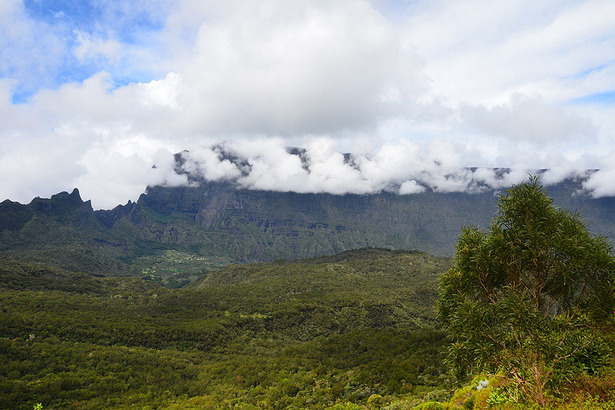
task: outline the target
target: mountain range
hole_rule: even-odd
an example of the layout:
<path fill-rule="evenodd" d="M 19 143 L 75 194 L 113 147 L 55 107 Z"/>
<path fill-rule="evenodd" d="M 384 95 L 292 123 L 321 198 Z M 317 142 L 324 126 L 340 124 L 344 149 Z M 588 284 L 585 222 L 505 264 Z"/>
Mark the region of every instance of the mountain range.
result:
<path fill-rule="evenodd" d="M 203 180 L 190 186 L 172 187 L 158 186 L 148 187 L 138 200 L 107 210 L 94 210 L 90 201 L 83 201 L 78 190 L 56 194 L 49 198 L 35 198 L 28 205 L 6 200 L 0 204 L 0 255 L 27 262 L 40 262 L 70 270 L 101 274 L 144 275 L 172 287 L 182 286 L 212 269 L 234 262 L 272 261 L 278 259 L 294 259 L 332 254 L 351 249 L 368 247 L 423 251 L 438 256 L 452 256 L 461 227 L 473 224 L 486 229 L 497 210 L 498 191 L 486 189 L 479 193 L 441 193 L 430 190 L 412 195 L 403 195 L 387 192 L 361 195 L 305 194 L 241 189 L 231 182 L 210 182 Z M 581 193 L 581 179 L 570 179 L 547 188 L 557 206 L 581 213 L 593 233 L 615 239 L 615 198 L 593 198 Z"/>

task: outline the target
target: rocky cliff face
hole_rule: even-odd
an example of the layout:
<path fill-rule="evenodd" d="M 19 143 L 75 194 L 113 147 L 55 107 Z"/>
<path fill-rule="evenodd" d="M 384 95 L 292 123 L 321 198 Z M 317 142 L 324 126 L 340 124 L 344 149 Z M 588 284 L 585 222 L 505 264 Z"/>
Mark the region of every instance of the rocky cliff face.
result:
<path fill-rule="evenodd" d="M 86 269 L 103 273 L 132 271 L 137 258 L 169 249 L 209 257 L 217 257 L 232 261 L 266 261 L 282 258 L 292 259 L 328 254 L 361 247 L 380 247 L 411 250 L 416 249 L 442 256 L 451 256 L 461 227 L 471 225 L 487 227 L 497 208 L 497 193 L 489 191 L 478 194 L 425 192 L 420 194 L 403 196 L 389 193 L 362 195 L 302 194 L 237 189 L 229 183 L 203 182 L 197 187 L 150 187 L 138 200 L 106 211 L 93 211 L 90 203 L 82 201 L 77 190 L 58 194 L 49 199 L 35 198 L 28 206 L 8 201 L 0 202 L 0 252 L 16 258 L 49 262 L 72 270 Z M 580 211 L 587 220 L 591 231 L 615 239 L 615 198 L 593 199 L 576 193 L 580 182 L 567 181 L 548 188 L 556 204 L 572 211 Z"/>
<path fill-rule="evenodd" d="M 454 245 L 462 226 L 473 225 L 487 227 L 497 208 L 497 192 L 487 191 L 479 194 L 427 192 L 415 195 L 399 195 L 388 193 L 365 195 L 304 194 L 237 189 L 228 183 L 203 183 L 197 187 L 152 187 L 138 200 L 138 207 L 151 217 L 163 218 L 171 224 L 180 221 L 198 228 L 199 235 L 206 241 L 217 241 L 231 259 L 243 261 L 304 257 L 336 252 L 359 247 L 388 247 L 400 249 L 419 249 L 436 255 L 449 256 L 454 252 Z M 615 239 L 615 198 L 594 199 L 576 193 L 580 186 L 579 181 L 567 181 L 548 188 L 556 204 L 574 211 L 581 211 L 593 232 Z M 200 251 L 206 254 L 209 250 L 203 246 Z"/>
<path fill-rule="evenodd" d="M 84 202 L 81 198 L 78 189 L 75 188 L 71 193 L 63 192 L 57 194 L 48 199 L 38 197 L 33 199 L 29 205 L 23 205 L 13 201 L 6 200 L 0 204 L 0 232 L 5 229 L 15 231 L 19 230 L 36 215 L 46 215 L 64 223 L 77 222 L 84 222 L 88 219 L 90 223 L 95 220 L 93 210 L 90 201 Z"/>
<path fill-rule="evenodd" d="M 413 196 L 403 196 L 387 193 L 368 195 L 301 194 L 244 190 L 239 190 L 224 184 L 207 184 L 194 188 L 176 188 L 154 187 L 139 199 L 138 205 L 167 218 L 182 219 L 195 223 L 205 231 L 226 234 L 245 242 L 254 244 L 252 251 L 240 250 L 239 259 L 243 260 L 311 256 L 365 246 L 379 247 L 383 246 L 404 249 L 420 249 L 440 255 L 450 255 L 461 226 L 469 224 L 486 224 L 495 210 L 495 199 L 492 193 L 470 195 L 462 194 L 439 194 L 429 193 Z M 238 242 L 234 247 L 242 247 Z"/>
<path fill-rule="evenodd" d="M 34 198 L 28 206 L 6 201 L 0 203 L 0 253 L 23 261 L 47 263 L 73 270 L 85 270 L 91 272 L 110 272 L 123 269 L 118 259 L 124 254 L 123 243 L 109 234 L 92 208 L 90 201 L 82 201 L 79 192 L 76 188 L 71 193 L 65 192 L 54 195 L 50 198 Z"/>

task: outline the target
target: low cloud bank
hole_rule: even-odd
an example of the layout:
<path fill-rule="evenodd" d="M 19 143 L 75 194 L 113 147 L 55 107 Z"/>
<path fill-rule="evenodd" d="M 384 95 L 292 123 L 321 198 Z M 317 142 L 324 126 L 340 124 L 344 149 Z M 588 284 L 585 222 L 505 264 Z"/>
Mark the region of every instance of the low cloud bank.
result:
<path fill-rule="evenodd" d="M 488 190 L 501 190 L 528 179 L 528 174 L 540 173 L 542 184 L 550 185 L 572 178 L 580 179 L 582 194 L 594 197 L 615 196 L 615 156 L 587 157 L 571 160 L 559 155 L 534 155 L 528 150 L 519 152 L 510 161 L 504 158 L 498 163 L 485 157 L 484 153 L 471 144 L 456 144 L 449 141 L 431 140 L 421 143 L 403 139 L 362 152 L 354 147 L 346 150 L 338 138 L 314 138 L 305 140 L 302 144 L 292 144 L 285 138 L 249 138 L 223 142 L 212 140 L 197 145 L 175 144 L 145 136 L 121 136 L 93 135 L 99 140 L 83 147 L 79 140 L 70 138 L 71 132 L 66 131 L 61 144 L 32 145 L 26 140 L 15 140 L 10 160 L 0 161 L 0 200 L 9 199 L 25 203 L 37 196 L 47 197 L 61 191 L 69 191 L 77 186 L 85 199 L 91 199 L 95 209 L 109 209 L 129 200 L 135 201 L 150 186 L 192 186 L 207 181 L 228 182 L 241 189 L 304 193 L 365 194 L 388 192 L 404 195 L 416 195 L 426 191 L 479 193 Z"/>
<path fill-rule="evenodd" d="M 174 166 L 163 165 L 169 175 L 164 175 L 162 185 L 170 186 L 187 185 L 197 185 L 205 181 L 224 181 L 233 183 L 241 189 L 305 193 L 354 194 L 371 194 L 385 191 L 405 195 L 419 194 L 428 190 L 441 193 L 456 192 L 476 193 L 506 188 L 526 180 L 529 174 L 539 173 L 544 184 L 553 184 L 569 178 L 583 178 L 587 189 L 598 195 L 602 192 L 599 188 L 604 173 L 569 167 L 556 167 L 546 170 L 539 170 L 522 167 L 510 168 L 466 167 L 461 156 L 445 144 L 426 148 L 402 139 L 398 144 L 385 144 L 378 151 L 368 154 L 344 154 L 337 151 L 335 141 L 328 139 L 316 139 L 303 148 L 287 148 L 282 140 L 263 139 L 259 141 L 248 141 L 219 143 L 180 153 L 174 156 Z"/>
<path fill-rule="evenodd" d="M 355 194 L 369 194 L 388 192 L 403 195 L 414 195 L 429 191 L 442 193 L 455 192 L 478 193 L 490 190 L 502 190 L 528 179 L 528 174 L 540 174 L 542 184 L 549 185 L 573 178 L 581 182 L 581 194 L 599 197 L 615 195 L 615 156 L 571 161 L 561 157 L 539 157 L 531 162 L 518 160 L 508 167 L 495 166 L 467 146 L 442 141 L 414 142 L 403 139 L 395 143 L 387 143 L 369 152 L 344 153 L 339 140 L 332 138 L 314 138 L 297 148 L 289 148 L 289 140 L 281 138 L 248 139 L 222 142 L 210 141 L 183 151 L 177 147 L 144 137 L 111 140 L 106 144 L 93 144 L 82 154 L 66 140 L 68 145 L 56 148 L 49 146 L 43 152 L 37 149 L 37 163 L 25 163 L 15 156 L 13 162 L 0 162 L 0 169 L 21 170 L 21 180 L 7 180 L 2 189 L 12 195 L 4 198 L 26 202 L 37 196 L 45 196 L 78 187 L 85 199 L 91 199 L 95 209 L 109 209 L 129 200 L 135 200 L 150 186 L 194 186 L 208 181 L 227 182 L 241 189 L 304 193 Z M 79 161 L 66 162 L 68 169 L 53 166 L 72 149 Z M 43 176 L 36 171 L 43 163 L 49 163 L 48 172 Z M 37 190 L 42 177 L 48 182 L 46 191 Z M 550 166 L 540 169 L 533 161 L 544 161 Z M 35 147 L 22 145 L 24 152 Z"/>

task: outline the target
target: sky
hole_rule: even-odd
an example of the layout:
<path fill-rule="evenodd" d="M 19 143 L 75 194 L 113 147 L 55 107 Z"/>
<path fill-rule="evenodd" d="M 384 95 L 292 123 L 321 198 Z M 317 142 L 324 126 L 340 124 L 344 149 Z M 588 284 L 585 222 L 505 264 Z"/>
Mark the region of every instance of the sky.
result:
<path fill-rule="evenodd" d="M 300 192 L 369 193 L 386 190 L 409 196 L 430 189 L 441 192 L 476 191 L 485 186 L 499 189 L 524 180 L 532 169 L 550 169 L 541 179 L 547 184 L 595 170 L 584 182 L 585 193 L 598 197 L 615 195 L 615 1 L 523 0 L 496 1 L 396 0 L 261 0 L 257 1 L 161 0 L 1 0 L 0 5 L 0 198 L 22 202 L 75 188 L 98 209 L 107 209 L 137 198 L 150 185 L 186 186 L 191 181 L 174 171 L 174 153 L 184 152 L 184 168 L 209 180 L 230 180 L 245 188 Z M 302 155 L 289 153 L 288 147 L 302 147 Z M 511 168 L 509 173 L 496 172 L 493 168 Z"/>

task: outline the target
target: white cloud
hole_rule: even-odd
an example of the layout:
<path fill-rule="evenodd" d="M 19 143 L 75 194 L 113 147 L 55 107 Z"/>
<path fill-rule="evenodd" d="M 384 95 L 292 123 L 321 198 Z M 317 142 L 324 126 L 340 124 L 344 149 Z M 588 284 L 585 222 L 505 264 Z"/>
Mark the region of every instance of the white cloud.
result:
<path fill-rule="evenodd" d="M 494 105 L 504 103 L 512 94 L 542 95 L 550 101 L 560 102 L 579 95 L 579 84 L 572 80 L 588 69 L 613 65 L 612 54 L 604 51 L 615 47 L 615 4 L 609 0 L 567 1 L 548 0 L 540 2 L 521 0 L 501 2 L 487 2 L 479 0 L 468 0 L 461 2 L 421 2 L 405 22 L 404 38 L 406 42 L 413 45 L 425 60 L 435 94 L 446 96 L 453 104 L 461 103 Z M 608 82 L 613 86 L 615 79 Z"/>
<path fill-rule="evenodd" d="M 136 153 L 124 155 L 119 152 L 104 146 L 95 145 L 82 155 L 81 162 L 88 172 L 76 180 L 74 184 L 80 188 L 82 197 L 92 199 L 95 207 L 109 209 L 118 205 L 120 197 L 124 203 L 129 199 L 135 201 L 144 192 L 147 185 L 160 185 L 173 186 L 186 185 L 188 181 L 185 176 L 174 174 L 173 169 L 173 154 L 163 150 L 158 151 L 153 159 L 146 158 Z M 151 165 L 155 160 L 156 168 Z"/>
<path fill-rule="evenodd" d="M 583 139 L 587 142 L 595 137 L 595 130 L 590 121 L 565 109 L 547 105 L 541 98 L 530 98 L 522 95 L 514 94 L 508 103 L 489 108 L 481 105 L 465 105 L 461 107 L 460 113 L 463 125 L 486 135 L 508 138 L 514 141 L 525 140 L 540 142 L 554 141 L 559 142 L 571 139 Z"/>
<path fill-rule="evenodd" d="M 215 13 L 217 21 L 206 20 L 199 25 L 194 45 L 188 56 L 177 63 L 186 86 L 180 93 L 187 109 L 182 118 L 182 126 L 208 133 L 240 134 L 245 133 L 284 135 L 319 134 L 376 127 L 381 118 L 393 115 L 407 115 L 413 111 L 416 97 L 423 94 L 420 78 L 420 63 L 411 51 L 403 48 L 397 40 L 394 28 L 367 4 L 360 2 L 289 2 L 274 1 L 265 3 L 234 2 L 232 8 L 211 5 L 201 12 L 205 15 Z"/>
<path fill-rule="evenodd" d="M 339 146 L 334 139 L 319 138 L 311 141 L 305 149 L 289 151 L 283 139 L 245 140 L 208 147 L 201 146 L 192 151 L 182 154 L 184 161 L 182 169 L 201 176 L 208 180 L 225 180 L 234 182 L 241 187 L 249 189 L 299 192 L 303 193 L 360 194 L 376 193 L 384 190 L 404 194 L 416 194 L 429 189 L 439 192 L 481 192 L 488 188 L 499 189 L 525 180 L 531 169 L 520 165 L 510 170 L 499 170 L 491 168 L 466 168 L 454 145 L 441 141 L 418 145 L 404 139 L 395 144 L 388 144 L 374 153 L 357 154 L 346 157 L 339 152 Z M 575 176 L 569 173 L 560 175 L 558 170 L 545 174 L 548 183 L 559 177 Z M 218 172 L 207 174 L 212 168 Z"/>
<path fill-rule="evenodd" d="M 246 188 L 304 192 L 361 193 L 391 190 L 409 194 L 428 188 L 443 192 L 502 187 L 525 178 L 529 169 L 552 168 L 544 177 L 546 183 L 582 173 L 585 168 L 602 167 L 585 186 L 597 195 L 610 193 L 608 153 L 614 152 L 615 115 L 613 104 L 579 102 L 578 98 L 615 89 L 615 4 L 607 1 L 485 2 L 481 0 L 413 2 L 401 7 L 388 2 L 345 1 L 176 1 L 100 2 L 103 11 L 90 31 L 70 26 L 62 16 L 57 24 L 30 16 L 21 1 L 11 0 L 0 3 L 0 145 L 0 197 L 28 201 L 35 195 L 47 195 L 76 186 L 100 208 L 137 197 L 148 183 L 185 184 L 188 180 L 173 173 L 172 153 L 188 149 L 186 169 L 212 180 L 229 179 Z M 64 72 L 68 76 L 86 66 L 96 72 L 83 81 L 55 82 Z M 223 141 L 225 150 L 243 160 L 243 165 L 222 157 L 217 143 Z M 288 144 L 306 148 L 302 158 L 286 153 Z M 28 102 L 12 103 L 14 96 L 32 92 Z M 510 173 L 498 174 L 489 167 L 514 167 Z M 140 29 L 139 15 L 156 22 Z M 339 152 L 354 152 L 350 162 Z M 135 22 L 133 34 L 125 28 Z"/>
<path fill-rule="evenodd" d="M 119 41 L 112 39 L 104 39 L 99 36 L 94 36 L 89 33 L 76 30 L 75 34 L 77 38 L 77 44 L 73 49 L 73 53 L 78 60 L 83 63 L 89 60 L 99 61 L 100 58 L 111 62 L 118 62 L 122 56 L 122 47 Z"/>
<path fill-rule="evenodd" d="M 598 198 L 607 196 L 608 197 L 615 196 L 615 152 L 611 152 L 602 159 L 600 169 L 596 172 L 592 173 L 587 181 L 583 184 L 583 188 L 589 192 L 593 196 Z"/>
<path fill-rule="evenodd" d="M 399 190 L 399 194 L 401 195 L 405 195 L 416 194 L 421 193 L 425 191 L 425 188 L 417 183 L 415 180 L 410 180 L 405 182 L 400 186 Z"/>

